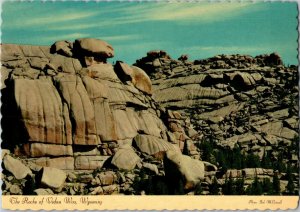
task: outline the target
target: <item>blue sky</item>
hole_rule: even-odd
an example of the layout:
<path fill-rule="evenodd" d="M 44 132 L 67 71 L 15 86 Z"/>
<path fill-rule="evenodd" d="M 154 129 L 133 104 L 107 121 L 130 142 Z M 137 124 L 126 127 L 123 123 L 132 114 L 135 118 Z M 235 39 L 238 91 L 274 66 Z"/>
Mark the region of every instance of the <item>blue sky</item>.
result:
<path fill-rule="evenodd" d="M 207 2 L 189 3 L 122 2 L 66 2 L 3 2 L 2 7 L 1 43 L 10 43 L 40 45 L 50 45 L 58 40 L 73 40 L 83 37 L 93 37 L 105 40 L 115 48 L 115 57 L 111 61 L 120 60 L 131 64 L 137 59 L 145 56 L 147 51 L 157 49 L 162 49 L 168 52 L 174 59 L 183 54 L 188 54 L 191 59 L 202 59 L 219 54 L 244 54 L 255 55 L 274 52 L 278 52 L 282 57 L 285 64 L 298 64 L 297 55 L 297 39 L 298 35 L 297 28 L 297 3 L 266 2 L 254 3 L 249 2 L 239 3 L 211 3 Z"/>

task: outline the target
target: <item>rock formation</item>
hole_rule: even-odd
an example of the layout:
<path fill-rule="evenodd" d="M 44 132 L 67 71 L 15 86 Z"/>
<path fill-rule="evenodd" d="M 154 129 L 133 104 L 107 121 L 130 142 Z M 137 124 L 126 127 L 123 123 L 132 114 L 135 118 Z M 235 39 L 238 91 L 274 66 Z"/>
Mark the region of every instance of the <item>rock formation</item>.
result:
<path fill-rule="evenodd" d="M 213 185 L 218 188 L 225 187 L 228 180 L 244 178 L 248 191 L 254 178 L 278 178 L 281 184 L 281 193 L 286 192 L 292 173 L 295 184 L 299 176 L 291 171 L 298 167 L 298 150 L 294 148 L 297 141 L 299 121 L 298 114 L 298 78 L 296 67 L 285 67 L 279 55 L 275 53 L 253 57 L 242 55 L 221 55 L 203 60 L 189 61 L 188 55 L 182 55 L 178 60 L 174 60 L 164 51 L 151 51 L 132 66 L 118 60 L 114 66 L 106 61 L 114 55 L 114 48 L 106 42 L 98 39 L 84 38 L 71 41 L 57 41 L 51 47 L 8 44 L 2 44 L 1 62 L 2 128 L 3 194 L 35 194 L 39 195 L 60 194 L 74 195 L 79 194 L 205 194 L 226 193 L 227 191 L 212 189 Z M 269 167 L 267 159 L 274 161 L 277 167 L 275 171 Z M 266 165 L 260 168 L 250 160 L 257 159 Z M 283 169 L 279 167 L 289 161 L 291 167 Z M 242 156 L 248 160 L 241 160 Z"/>
<path fill-rule="evenodd" d="M 136 183 L 136 178 L 141 170 L 149 170 L 150 176 L 163 178 L 164 173 L 163 160 L 167 151 L 172 150 L 181 156 L 180 144 L 171 139 L 166 120 L 162 119 L 168 115 L 152 98 L 152 83 L 147 74 L 140 68 L 118 61 L 115 66 L 106 62 L 107 58 L 114 57 L 114 51 L 111 45 L 101 40 L 89 38 L 77 39 L 74 43 L 67 41 L 57 41 L 50 47 L 7 44 L 2 44 L 2 113 L 3 139 L 2 148 L 8 149 L 13 153 L 4 157 L 5 174 L 11 175 L 18 180 L 28 182 L 40 179 L 36 183 L 42 187 L 33 189 L 28 187 L 28 183 L 18 184 L 17 192 L 10 192 L 10 186 L 5 187 L 5 194 L 26 194 L 30 193 L 45 194 L 63 192 L 75 194 L 70 188 L 64 187 L 70 182 L 86 183 L 83 187 L 93 186 L 87 193 L 95 194 L 124 193 L 135 193 L 141 191 L 133 189 L 124 177 L 119 178 L 122 172 L 132 172 L 131 183 Z M 105 179 L 97 178 L 98 174 L 104 174 Z M 42 190 L 45 186 L 49 190 Z M 200 175 L 204 175 L 203 169 Z"/>
<path fill-rule="evenodd" d="M 262 163 L 266 158 L 272 162 L 275 167 L 286 166 L 281 164 L 288 164 L 296 170 L 299 168 L 298 159 L 299 119 L 298 114 L 299 110 L 298 103 L 298 74 L 296 66 L 285 67 L 278 53 L 253 57 L 245 55 L 218 55 L 214 57 L 202 60 L 188 61 L 185 55 L 181 56 L 178 60 L 171 59 L 166 52 L 154 54 L 152 50 L 147 56 L 136 61 L 135 65 L 145 70 L 152 80 L 153 88 L 153 98 L 162 106 L 169 110 L 176 110 L 180 113 L 187 126 L 191 126 L 193 130 L 183 129 L 188 136 L 193 137 L 194 144 L 201 153 L 202 159 L 211 161 L 221 169 L 227 169 L 223 163 L 224 154 L 232 155 L 234 151 L 238 151 L 241 155 L 258 158 Z M 208 144 L 213 147 L 208 155 L 204 146 Z M 171 131 L 178 128 L 175 124 L 171 123 Z M 227 163 L 232 163 L 231 159 L 227 159 Z M 294 180 L 296 184 L 297 175 Z M 280 172 L 285 172 L 284 168 Z"/>

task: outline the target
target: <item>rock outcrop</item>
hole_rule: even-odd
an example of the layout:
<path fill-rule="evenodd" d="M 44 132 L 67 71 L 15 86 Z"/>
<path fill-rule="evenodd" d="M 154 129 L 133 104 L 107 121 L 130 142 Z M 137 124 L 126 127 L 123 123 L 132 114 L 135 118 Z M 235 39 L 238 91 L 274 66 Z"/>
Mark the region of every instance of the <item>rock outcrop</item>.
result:
<path fill-rule="evenodd" d="M 52 47 L 26 46 L 7 44 L 2 45 L 2 53 L 3 70 L 9 73 L 2 83 L 6 87 L 2 90 L 3 94 L 4 110 L 3 115 L 4 125 L 12 130 L 3 137 L 4 146 L 14 150 L 15 155 L 37 158 L 39 164 L 46 163 L 57 168 L 70 169 L 95 169 L 93 163 L 100 164 L 96 162 L 98 156 L 114 155 L 120 146 L 127 143 L 131 144 L 131 140 L 142 132 L 157 139 L 166 139 L 167 129 L 159 117 L 161 113 L 157 105 L 148 94 L 151 94 L 151 82 L 148 76 L 140 69 L 136 67 L 131 67 L 122 62 L 121 71 L 118 64 L 114 66 L 106 62 L 107 58 L 114 56 L 113 48 L 106 42 L 95 39 L 78 39 L 74 43 L 62 41 L 55 43 Z M 122 71 L 130 77 L 130 83 L 126 83 L 126 78 L 118 72 Z M 91 159 L 85 160 L 91 156 L 95 156 L 95 160 Z"/>
<path fill-rule="evenodd" d="M 189 61 L 188 55 L 182 55 L 175 61 L 164 51 L 151 51 L 132 66 L 118 60 L 114 66 L 106 61 L 115 55 L 113 47 L 105 41 L 91 38 L 84 38 L 73 41 L 56 41 L 51 47 L 8 44 L 2 44 L 1 67 L 2 132 L 3 194 L 70 195 L 131 194 L 228 194 L 227 184 L 233 180 L 243 180 L 242 189 L 249 191 L 257 179 L 278 181 L 280 189 L 277 194 L 291 194 L 291 182 L 298 186 L 299 174 L 294 171 L 299 169 L 298 158 L 298 131 L 299 123 L 298 110 L 298 78 L 296 66 L 285 67 L 278 53 L 254 57 L 243 55 L 220 55 L 203 60 Z"/>
<path fill-rule="evenodd" d="M 107 59 L 114 56 L 114 50 L 111 45 L 104 41 L 90 38 L 78 39 L 73 43 L 69 41 L 57 41 L 51 47 L 8 44 L 1 44 L 2 52 L 1 58 L 2 64 L 2 121 L 3 125 L 2 144 L 2 149 L 9 149 L 4 156 L 4 175 L 5 181 L 4 194 L 36 194 L 40 195 L 57 194 L 109 194 L 118 193 L 133 194 L 146 193 L 164 194 L 160 190 L 160 183 L 168 187 L 169 193 L 175 193 L 169 189 L 179 183 L 175 181 L 167 186 L 163 162 L 167 151 L 173 151 L 175 156 L 182 157 L 184 150 L 191 156 L 200 164 L 198 151 L 193 145 L 192 136 L 198 133 L 190 127 L 190 134 L 186 135 L 183 129 L 187 127 L 183 122 L 179 113 L 163 110 L 152 97 L 152 83 L 148 75 L 140 67 L 130 66 L 123 62 L 118 62 L 114 65 L 107 63 Z M 193 189 L 198 181 L 193 181 L 192 185 L 184 190 Z M 145 185 L 157 185 L 156 189 L 144 187 Z M 163 51 L 158 54 L 167 57 Z M 152 56 L 157 55 L 153 51 Z"/>
<path fill-rule="evenodd" d="M 189 61 L 186 55 L 181 56 L 178 60 L 171 59 L 165 51 L 150 51 L 147 56 L 136 61 L 134 65 L 143 69 L 153 81 L 153 98 L 169 111 L 178 111 L 181 115 L 181 121 L 186 126 L 181 129 L 177 124 L 178 120 L 169 122 L 168 130 L 180 132 L 193 138 L 192 142 L 185 142 L 185 146 L 193 145 L 195 150 L 200 151 L 200 158 L 211 161 L 221 169 L 226 171 L 227 167 L 235 166 L 240 169 L 258 165 L 267 167 L 272 166 L 284 173 L 288 163 L 295 170 L 299 169 L 298 158 L 299 129 L 298 82 L 298 74 L 296 66 L 285 67 L 278 53 L 253 57 L 245 55 L 218 55 L 214 57 L 202 60 Z M 239 152 L 240 161 L 242 157 L 255 160 L 262 164 L 251 165 L 242 162 L 234 163 L 232 157 L 237 157 L 234 152 Z M 267 166 L 265 160 L 272 161 Z"/>

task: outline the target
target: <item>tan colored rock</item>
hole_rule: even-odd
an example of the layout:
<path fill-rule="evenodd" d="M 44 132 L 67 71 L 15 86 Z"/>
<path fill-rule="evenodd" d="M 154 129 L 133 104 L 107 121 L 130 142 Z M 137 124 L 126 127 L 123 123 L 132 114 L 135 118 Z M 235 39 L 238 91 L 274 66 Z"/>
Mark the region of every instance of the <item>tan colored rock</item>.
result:
<path fill-rule="evenodd" d="M 274 136 L 281 137 L 287 139 L 292 139 L 298 134 L 295 131 L 285 127 L 283 127 L 283 123 L 280 121 L 276 121 L 272 122 L 269 122 L 263 125 L 261 125 L 261 131 L 266 133 L 269 134 L 276 135 Z"/>
<path fill-rule="evenodd" d="M 103 194 L 103 190 L 101 186 L 97 186 L 99 187 L 91 188 L 91 193 L 89 194 L 93 195 L 96 195 Z"/>
<path fill-rule="evenodd" d="M 146 94 L 152 95 L 152 83 L 148 75 L 141 69 L 135 66 L 129 66 L 128 64 L 118 61 L 116 64 L 115 68 L 118 73 L 117 73 L 123 82 L 124 81 L 131 81 L 134 86 L 143 92 L 148 93 Z"/>
<path fill-rule="evenodd" d="M 53 195 L 54 193 L 51 189 L 47 188 L 48 189 L 38 188 L 40 189 L 35 189 L 34 192 L 36 195 Z"/>
<path fill-rule="evenodd" d="M 104 194 L 118 194 L 120 189 L 119 186 L 120 185 L 114 184 L 112 185 L 104 186 L 102 187 Z"/>
<path fill-rule="evenodd" d="M 118 168 L 124 170 L 130 170 L 134 169 L 139 161 L 141 161 L 141 160 L 137 154 L 134 151 L 132 147 L 128 145 L 123 145 L 125 146 L 121 146 L 117 152 L 115 154 L 112 159 L 111 164 L 112 164 Z"/>
<path fill-rule="evenodd" d="M 23 56 L 28 57 L 38 57 L 42 58 L 49 55 L 50 51 L 50 47 L 46 46 L 41 46 L 25 45 L 19 45 L 18 47 L 21 49 L 22 53 Z"/>
<path fill-rule="evenodd" d="M 160 157 L 161 154 L 164 155 L 166 151 L 171 150 L 175 151 L 176 152 L 180 152 L 179 148 L 172 144 L 162 139 L 158 138 L 154 136 L 148 135 L 144 135 L 138 134 L 134 139 L 134 143 L 138 148 L 141 151 L 150 155 L 155 155 L 159 157 Z"/>
<path fill-rule="evenodd" d="M 75 159 L 75 169 L 82 170 L 91 170 L 99 168 L 101 168 L 105 162 L 109 157 L 110 156 L 77 156 Z"/>
<path fill-rule="evenodd" d="M 115 123 L 112 112 L 110 108 L 108 98 L 107 100 L 108 94 L 108 90 L 109 88 L 104 84 L 85 75 L 82 79 L 89 96 L 90 99 L 92 103 L 94 110 L 96 128 L 96 132 L 100 137 L 101 141 L 108 141 L 117 140 L 116 128 Z"/>
<path fill-rule="evenodd" d="M 28 141 L 34 141 L 50 143 L 57 144 L 70 144 L 71 140 L 67 140 L 67 133 L 64 127 L 63 108 L 59 95 L 56 89 L 52 84 L 51 80 L 37 80 L 19 79 L 15 81 L 15 96 L 16 102 L 21 112 L 21 116 L 25 125 L 28 136 Z"/>
<path fill-rule="evenodd" d="M 107 172 L 102 172 L 97 175 L 97 176 L 99 179 L 102 186 L 111 185 L 116 181 L 116 176 L 114 172 L 112 171 L 105 171 Z"/>
<path fill-rule="evenodd" d="M 87 92 L 82 82 L 81 78 L 75 75 L 64 74 L 60 77 L 56 79 L 59 86 L 59 89 L 64 99 L 67 103 L 70 110 L 70 114 L 75 126 L 73 139 L 73 143 L 77 145 L 96 145 L 100 143 L 100 140 L 96 132 L 95 120 L 95 116 L 92 104 L 90 100 Z"/>
<path fill-rule="evenodd" d="M 73 44 L 71 42 L 67 41 L 58 41 L 54 43 L 51 47 L 51 52 L 53 53 L 57 53 L 68 57 L 72 57 L 73 56 L 72 49 Z"/>
<path fill-rule="evenodd" d="M 82 68 L 80 61 L 77 59 L 67 57 L 61 56 L 63 55 L 58 55 L 54 54 L 56 55 L 51 55 L 49 64 L 48 64 L 45 66 L 49 69 L 51 69 L 57 72 L 60 72 L 72 74 L 78 73 Z"/>
<path fill-rule="evenodd" d="M 186 189 L 190 189 L 195 187 L 200 181 L 204 179 L 205 169 L 204 163 L 201 161 L 193 159 L 188 156 L 182 154 L 175 151 L 167 151 L 166 156 L 164 162 L 165 171 L 167 179 L 174 177 L 174 178 L 178 178 L 182 177 L 184 179 L 183 184 L 184 182 L 184 188 Z M 180 175 L 182 176 L 177 176 Z"/>
<path fill-rule="evenodd" d="M 81 38 L 83 39 L 79 39 L 75 40 L 74 47 L 76 46 L 80 52 L 85 51 L 81 54 L 88 55 L 97 56 L 101 56 L 106 58 L 110 58 L 114 56 L 114 50 L 112 46 L 106 42 L 102 40 L 93 38 Z"/>
<path fill-rule="evenodd" d="M 65 172 L 59 169 L 54 168 L 50 167 L 44 167 L 42 171 L 42 175 L 41 182 L 42 184 L 51 188 L 55 188 L 56 189 L 62 187 L 65 181 L 67 176 Z"/>
<path fill-rule="evenodd" d="M 251 75 L 251 74 L 239 72 L 235 73 L 232 77 L 232 81 L 236 86 L 240 86 L 242 89 L 243 85 L 244 87 L 248 87 L 254 85 L 255 85 L 256 82 L 255 81 Z"/>
<path fill-rule="evenodd" d="M 53 156 L 72 156 L 73 154 L 72 146 L 70 145 L 64 146 L 66 145 L 57 145 L 49 144 L 37 143 L 33 143 L 31 144 L 24 144 L 30 146 L 30 156 L 33 157 Z"/>
<path fill-rule="evenodd" d="M 51 167 L 64 170 L 73 170 L 74 168 L 74 158 L 72 157 L 59 157 L 53 158 L 45 157 L 42 157 L 38 158 L 32 159 L 33 162 L 39 166 L 47 167 Z"/>
<path fill-rule="evenodd" d="M 226 176 L 228 179 L 231 175 L 232 178 L 241 178 L 242 176 L 242 170 L 230 169 L 228 171 L 227 169 Z"/>
<path fill-rule="evenodd" d="M 144 132 L 146 134 L 152 135 L 160 138 L 164 131 L 168 131 L 166 127 L 158 117 L 154 114 L 146 110 L 145 110 L 138 112 L 138 118 L 137 116 L 138 121 L 138 125 L 137 127 L 140 132 Z M 131 113 L 130 117 L 133 117 L 134 112 L 132 113 Z M 135 114 L 137 114 L 136 111 Z"/>
<path fill-rule="evenodd" d="M 137 133 L 138 129 L 137 129 L 135 124 L 133 124 L 137 121 L 132 121 L 134 117 L 130 117 L 129 114 L 131 114 L 127 111 L 131 109 L 128 109 L 124 110 L 118 109 L 112 111 L 115 122 L 116 130 L 117 140 L 122 140 L 130 138 L 132 138 L 137 135 Z"/>
<path fill-rule="evenodd" d="M 102 63 L 98 63 L 100 64 L 93 64 L 81 70 L 80 72 L 82 75 L 86 75 L 92 78 L 97 80 L 99 79 L 112 81 L 116 82 L 120 82 L 120 81 L 114 70 L 113 66 L 110 64 Z"/>
<path fill-rule="evenodd" d="M 80 146 L 75 145 L 77 146 L 73 146 L 73 154 L 75 157 L 78 156 L 100 156 L 101 154 L 101 153 L 97 147 L 93 146 L 84 146 L 80 145 Z"/>
<path fill-rule="evenodd" d="M 287 107 L 286 109 L 282 109 L 274 112 L 271 112 L 267 113 L 268 116 L 273 118 L 276 119 L 286 119 L 289 115 L 289 110 Z"/>
<path fill-rule="evenodd" d="M 27 167 L 20 161 L 14 158 L 9 155 L 6 155 L 3 160 L 3 162 L 5 169 L 14 175 L 16 179 L 24 179 L 27 175 L 31 175 L 32 174 L 31 170 Z"/>
<path fill-rule="evenodd" d="M 10 186 L 12 187 L 9 188 L 10 193 L 13 194 L 22 194 L 22 191 L 19 185 L 14 184 Z"/>

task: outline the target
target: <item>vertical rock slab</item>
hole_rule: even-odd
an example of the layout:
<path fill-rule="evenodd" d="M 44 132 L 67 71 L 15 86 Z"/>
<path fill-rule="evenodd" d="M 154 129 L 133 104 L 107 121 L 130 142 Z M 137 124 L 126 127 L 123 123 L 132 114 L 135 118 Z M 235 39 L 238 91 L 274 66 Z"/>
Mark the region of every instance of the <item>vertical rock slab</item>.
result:
<path fill-rule="evenodd" d="M 128 110 L 117 109 L 113 111 L 113 115 L 116 125 L 116 131 L 118 139 L 119 140 L 123 140 L 128 138 L 132 138 L 136 136 L 137 134 L 137 129 L 131 122 L 129 117 L 128 116 Z"/>
<path fill-rule="evenodd" d="M 15 79 L 15 96 L 16 102 L 20 110 L 22 120 L 25 126 L 26 130 L 28 134 L 28 140 L 38 142 L 44 143 L 61 144 L 70 144 L 71 140 L 67 140 L 67 133 L 64 127 L 63 108 L 61 100 L 59 95 L 52 83 L 51 80 L 45 79 L 41 80 Z"/>
<path fill-rule="evenodd" d="M 95 122 L 95 118 L 93 106 L 90 100 L 86 90 L 83 84 L 81 79 L 77 76 L 68 74 L 64 74 L 59 77 L 55 78 L 58 84 L 58 88 L 64 100 L 67 104 L 70 111 L 69 111 L 73 129 L 73 144 L 80 145 L 96 145 L 100 143 L 99 137 L 97 136 Z"/>
<path fill-rule="evenodd" d="M 103 141 L 108 141 L 117 140 L 116 129 L 115 123 L 113 117 L 111 109 L 110 110 L 108 99 L 107 100 L 108 94 L 108 87 L 104 84 L 85 75 L 82 79 L 88 94 L 93 106 L 94 110 L 96 129 L 97 135 L 99 135 L 102 142 Z"/>

